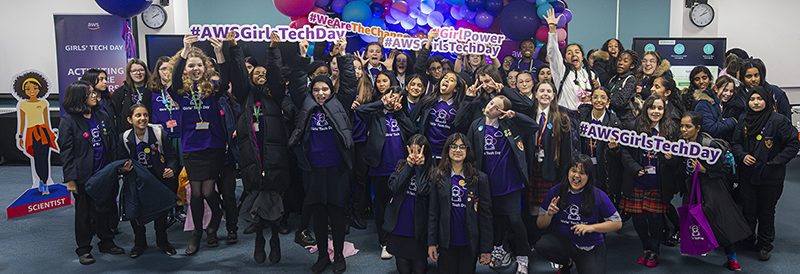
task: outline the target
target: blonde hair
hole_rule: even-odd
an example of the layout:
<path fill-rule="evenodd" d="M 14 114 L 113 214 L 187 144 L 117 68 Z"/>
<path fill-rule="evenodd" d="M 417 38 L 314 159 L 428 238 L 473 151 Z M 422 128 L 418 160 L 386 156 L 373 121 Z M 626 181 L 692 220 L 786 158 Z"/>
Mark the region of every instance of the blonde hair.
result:
<path fill-rule="evenodd" d="M 203 98 L 212 97 L 217 91 L 217 89 L 210 80 L 211 76 L 209 68 L 213 67 L 213 64 L 208 56 L 203 51 L 198 48 L 193 46 L 190 49 L 187 56 L 187 60 L 194 57 L 201 59 L 205 68 L 205 72 L 197 84 L 197 86 L 203 93 Z M 189 75 L 181 71 L 182 79 L 183 85 L 182 89 L 176 91 L 179 95 L 184 95 L 191 93 L 194 83 Z M 170 65 L 174 66 L 180 56 L 180 51 L 171 58 Z"/>

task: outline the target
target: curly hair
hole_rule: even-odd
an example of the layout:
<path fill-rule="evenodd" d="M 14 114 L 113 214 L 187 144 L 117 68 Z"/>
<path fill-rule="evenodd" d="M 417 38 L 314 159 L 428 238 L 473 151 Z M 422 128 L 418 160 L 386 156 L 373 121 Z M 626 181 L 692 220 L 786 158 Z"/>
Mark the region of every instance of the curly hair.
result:
<path fill-rule="evenodd" d="M 39 92 L 37 93 L 36 98 L 43 98 L 47 96 L 49 89 L 50 84 L 48 79 L 40 72 L 32 70 L 28 70 L 19 75 L 15 76 L 13 83 L 13 89 L 16 95 L 20 98 L 26 100 L 30 99 L 30 95 L 27 95 L 24 88 L 26 84 L 31 83 L 39 87 Z"/>
<path fill-rule="evenodd" d="M 189 51 L 186 60 L 195 57 L 201 59 L 205 68 L 204 74 L 197 84 L 198 87 L 203 93 L 204 98 L 210 97 L 216 94 L 217 90 L 210 79 L 211 73 L 210 67 L 213 67 L 213 63 L 201 49 L 193 46 Z M 193 87 L 193 82 L 189 75 L 183 72 L 178 72 L 182 74 L 183 89 L 175 91 L 182 96 L 190 93 Z M 174 67 L 181 53 L 179 50 L 171 59 L 170 64 Z"/>

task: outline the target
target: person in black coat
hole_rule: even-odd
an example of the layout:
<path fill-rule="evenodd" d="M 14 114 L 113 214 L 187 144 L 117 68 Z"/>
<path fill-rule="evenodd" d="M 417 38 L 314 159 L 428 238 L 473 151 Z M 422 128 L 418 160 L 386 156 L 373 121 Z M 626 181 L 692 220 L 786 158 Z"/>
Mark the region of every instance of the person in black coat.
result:
<path fill-rule="evenodd" d="M 331 265 L 327 250 L 328 221 L 330 218 L 334 247 L 334 258 L 333 269 L 334 273 L 342 273 L 347 269 L 343 254 L 343 248 L 349 188 L 349 175 L 354 163 L 353 151 L 352 118 L 353 113 L 348 107 L 352 105 L 356 94 L 356 80 L 351 54 L 337 57 L 340 70 L 340 86 L 337 92 L 333 94 L 333 85 L 327 76 L 317 76 L 306 86 L 307 71 L 309 63 L 307 53 L 308 41 L 299 42 L 300 54 L 290 75 L 289 91 L 294 104 L 299 110 L 296 127 L 289 140 L 289 146 L 295 149 L 299 164 L 303 171 L 303 182 L 306 193 L 304 204 L 311 208 L 314 218 L 314 232 L 318 240 L 319 256 L 317 261 L 312 267 L 312 272 L 319 273 Z M 347 43 L 344 39 L 339 43 Z"/>
<path fill-rule="evenodd" d="M 608 142 L 581 137 L 581 154 L 588 155 L 593 162 L 595 183 L 596 187 L 609 195 L 612 201 L 617 205 L 619 200 L 620 184 L 621 179 L 620 175 L 622 171 L 618 155 L 609 151 Z M 580 120 L 582 122 L 591 123 L 609 127 L 620 128 L 621 122 L 614 113 L 606 109 L 609 102 L 608 92 L 604 87 L 600 87 L 593 90 L 591 95 L 592 105 L 586 104 L 579 106 Z"/>
<path fill-rule="evenodd" d="M 763 86 L 754 86 L 746 97 L 748 99 L 747 112 L 741 116 L 735 130 L 731 149 L 737 162 L 740 193 L 743 206 L 743 215 L 753 232 L 758 224 L 758 233 L 745 241 L 751 244 L 757 239 L 757 246 L 760 250 L 758 258 L 763 261 L 769 260 L 775 237 L 775 206 L 782 193 L 786 172 L 786 166 L 788 162 L 794 159 L 800 147 L 797 130 L 786 117 L 773 111 L 774 101 L 770 93 Z"/>
<path fill-rule="evenodd" d="M 109 219 L 117 215 L 112 212 L 98 212 L 94 205 L 94 200 L 86 194 L 85 184 L 92 175 L 101 169 L 115 157 L 114 149 L 117 145 L 117 138 L 114 131 L 112 119 L 104 112 L 100 111 L 97 102 L 97 94 L 93 89 L 91 83 L 79 81 L 68 86 L 61 106 L 67 114 L 62 117 L 59 126 L 60 133 L 57 141 L 61 150 L 60 157 L 63 164 L 63 179 L 67 184 L 67 190 L 73 193 L 75 200 L 75 235 L 78 248 L 75 250 L 81 264 L 91 264 L 96 261 L 91 254 L 93 235 L 97 235 L 100 240 L 98 244 L 101 253 L 122 254 L 126 252 L 114 243 L 114 236 L 111 230 Z M 130 164 L 125 166 L 130 169 Z"/>
<path fill-rule="evenodd" d="M 487 175 L 478 170 L 474 152 L 467 137 L 460 133 L 454 133 L 447 139 L 442 159 L 437 168 L 428 174 L 428 179 L 431 183 L 430 206 L 428 224 L 428 256 L 435 262 L 439 263 L 439 273 L 445 274 L 452 273 L 467 274 L 476 272 L 476 262 L 480 256 L 480 264 L 485 265 L 489 263 L 492 246 L 492 198 Z"/>
<path fill-rule="evenodd" d="M 773 108 L 779 113 L 785 116 L 791 120 L 792 113 L 790 104 L 786 94 L 782 89 L 775 85 L 770 84 L 766 80 L 766 67 L 762 60 L 757 58 L 751 58 L 744 61 L 738 75 L 739 79 L 743 84 L 744 94 L 749 94 L 754 86 L 762 86 L 773 98 L 774 103 Z"/>
<path fill-rule="evenodd" d="M 456 131 L 464 133 L 469 132 L 469 125 L 475 120 L 484 116 L 484 108 L 496 95 L 502 95 L 510 100 L 512 108 L 515 112 L 526 113 L 532 108 L 532 101 L 527 98 L 518 92 L 502 85 L 502 79 L 498 70 L 493 65 L 485 65 L 477 68 L 474 84 L 467 88 L 466 92 L 466 96 L 463 101 L 464 107 L 457 113 L 454 124 Z"/>
<path fill-rule="evenodd" d="M 442 57 L 440 56 L 430 56 L 432 48 L 431 44 L 438 36 L 438 31 L 432 31 L 428 33 L 427 42 L 420 50 L 417 55 L 416 59 L 414 62 L 413 72 L 419 74 L 427 76 L 427 84 L 425 88 L 425 95 L 435 92 L 434 87 L 444 76 L 446 73 L 443 68 L 441 63 Z M 434 150 L 435 154 L 439 152 Z"/>
<path fill-rule="evenodd" d="M 114 107 L 118 113 L 116 117 L 116 132 L 123 132 L 126 130 L 131 129 L 131 125 L 126 120 L 129 115 L 130 106 L 141 103 L 146 106 L 148 113 L 152 113 L 152 92 L 147 87 L 147 83 L 151 76 L 146 64 L 138 58 L 134 58 L 129 61 L 126 67 L 126 78 L 124 84 L 114 91 L 111 95 Z"/>
<path fill-rule="evenodd" d="M 172 189 L 178 186 L 168 186 L 169 178 L 175 177 L 178 165 L 177 160 L 177 154 L 165 131 L 158 125 L 149 124 L 149 114 L 144 104 L 134 104 L 128 112 L 130 116 L 126 119 L 134 127 L 121 134 L 121 146 L 117 151 L 117 159 L 135 160 L 145 167 L 168 188 Z M 170 256 L 178 253 L 168 240 L 166 230 L 168 226 L 167 210 L 154 219 L 157 243 L 158 249 Z M 134 246 L 131 250 L 131 258 L 139 258 L 147 246 L 144 223 L 140 224 L 132 218 L 130 222 L 135 236 Z"/>
<path fill-rule="evenodd" d="M 399 160 L 395 171 L 389 179 L 388 186 L 392 196 L 386 208 L 385 221 L 382 227 L 389 233 L 386 250 L 395 256 L 398 273 L 405 274 L 413 273 L 424 274 L 427 270 L 427 247 L 429 196 L 431 184 L 426 177 L 429 172 L 435 168 L 429 144 L 424 136 L 416 134 L 409 138 L 405 150 L 406 158 Z"/>

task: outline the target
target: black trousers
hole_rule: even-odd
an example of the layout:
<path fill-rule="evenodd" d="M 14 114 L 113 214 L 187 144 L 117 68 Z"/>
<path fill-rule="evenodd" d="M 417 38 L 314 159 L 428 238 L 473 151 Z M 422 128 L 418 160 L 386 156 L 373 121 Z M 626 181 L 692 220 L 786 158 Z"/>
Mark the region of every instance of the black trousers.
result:
<path fill-rule="evenodd" d="M 38 178 L 46 184 L 48 181 L 50 174 L 50 168 L 49 161 L 50 151 L 49 142 L 52 142 L 48 133 L 44 132 L 39 134 L 44 139 L 41 141 L 36 141 L 34 137 L 34 143 L 31 145 L 33 152 L 33 159 L 35 170 Z M 44 140 L 47 142 L 43 144 Z M 42 130 L 41 128 L 38 130 Z"/>
<path fill-rule="evenodd" d="M 375 196 L 374 201 L 374 209 L 375 223 L 377 228 L 377 232 L 380 245 L 385 246 L 388 240 L 388 232 L 384 230 L 383 225 L 385 220 L 384 218 L 387 205 L 392 196 L 391 190 L 388 187 L 388 176 L 383 176 L 379 177 L 370 177 L 372 183 Z"/>
<path fill-rule="evenodd" d="M 443 274 L 474 274 L 476 271 L 476 265 L 478 257 L 474 254 L 469 246 L 450 246 L 450 248 L 438 247 L 439 254 L 438 261 L 438 273 Z"/>
<path fill-rule="evenodd" d="M 332 232 L 334 249 L 334 255 L 343 254 L 343 246 L 345 235 L 346 216 L 347 212 L 345 207 L 336 206 L 331 204 L 326 204 L 316 203 L 307 206 L 311 210 L 314 218 L 314 232 L 318 247 L 318 253 L 320 257 L 329 258 L 328 253 L 328 243 L 327 239 L 328 229 L 328 221 L 329 219 Z"/>
<path fill-rule="evenodd" d="M 238 231 L 238 219 L 239 211 L 237 206 L 236 193 L 236 164 L 226 164 L 221 171 L 220 178 L 217 183 L 222 199 L 222 208 L 225 213 L 226 219 L 226 226 L 228 231 Z"/>
<path fill-rule="evenodd" d="M 368 167 L 364 161 L 366 150 L 365 148 L 366 142 L 355 143 L 355 159 L 353 164 L 351 184 L 352 190 L 351 196 L 353 207 L 354 217 L 362 218 L 368 205 L 372 204 L 369 193 L 369 184 L 367 175 L 368 171 Z"/>
<path fill-rule="evenodd" d="M 104 248 L 115 246 L 113 233 L 111 231 L 110 220 L 119 214 L 113 210 L 110 212 L 98 212 L 95 208 L 94 201 L 86 192 L 84 185 L 77 185 L 77 194 L 73 194 L 75 201 L 75 219 L 74 228 L 77 246 L 76 253 L 78 256 L 91 252 L 92 248 L 92 240 L 95 233 L 100 240 L 97 247 Z"/>
<path fill-rule="evenodd" d="M 159 247 L 166 247 L 170 245 L 166 231 L 168 226 L 167 215 L 167 210 L 153 221 L 154 227 L 156 233 L 157 245 Z M 135 220 L 131 220 L 130 222 L 135 238 L 134 243 L 134 247 L 147 247 L 146 234 L 146 229 L 145 225 L 138 225 Z"/>
<path fill-rule="evenodd" d="M 509 230 L 514 234 L 509 240 L 513 242 L 514 250 L 513 250 L 516 256 L 529 256 L 530 252 L 528 238 L 528 231 L 522 219 L 522 214 L 503 215 L 499 214 L 494 214 L 494 221 L 493 238 L 494 246 L 501 246 L 503 243 Z"/>
<path fill-rule="evenodd" d="M 775 212 L 776 205 L 783 191 L 783 184 L 779 185 L 752 185 L 749 179 L 740 178 L 739 185 L 739 192 L 743 207 L 743 216 L 750 228 L 756 235 L 758 241 L 757 247 L 764 250 L 771 251 L 773 247 L 772 243 L 775 238 Z"/>
<path fill-rule="evenodd" d="M 557 232 L 544 234 L 535 246 L 536 251 L 543 257 L 549 261 L 568 266 L 570 258 L 575 263 L 578 273 L 582 274 L 591 273 L 595 273 L 602 274 L 606 273 L 606 248 L 605 243 L 596 244 L 593 249 L 589 251 L 584 251 L 577 248 L 567 236 Z"/>
<path fill-rule="evenodd" d="M 660 255 L 660 246 L 664 236 L 664 229 L 665 227 L 663 214 L 659 213 L 655 213 L 643 210 L 642 213 L 631 214 L 634 227 L 642 243 L 643 250 L 650 250 Z"/>

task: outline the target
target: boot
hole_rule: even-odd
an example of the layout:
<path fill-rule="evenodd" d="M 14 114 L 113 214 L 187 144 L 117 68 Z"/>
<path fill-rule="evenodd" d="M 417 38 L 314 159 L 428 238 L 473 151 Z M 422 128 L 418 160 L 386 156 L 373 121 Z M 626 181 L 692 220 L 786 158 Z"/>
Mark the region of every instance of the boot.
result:
<path fill-rule="evenodd" d="M 198 252 L 200 241 L 201 241 L 202 233 L 201 231 L 195 230 L 192 234 L 188 243 L 187 246 L 185 253 L 187 255 L 194 255 Z"/>

